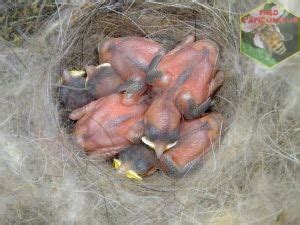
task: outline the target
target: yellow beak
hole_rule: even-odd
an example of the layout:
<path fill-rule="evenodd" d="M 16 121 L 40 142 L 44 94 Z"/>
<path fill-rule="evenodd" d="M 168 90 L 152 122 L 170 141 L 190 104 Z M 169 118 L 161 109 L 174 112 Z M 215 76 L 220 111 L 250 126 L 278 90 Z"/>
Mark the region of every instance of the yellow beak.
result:
<path fill-rule="evenodd" d="M 141 180 L 143 180 L 142 177 L 137 174 L 134 170 L 127 170 L 125 173 L 126 177 L 130 179 Z M 121 168 L 122 162 L 118 159 L 113 159 L 113 161 L 112 166 L 119 171 L 117 172 L 120 173 L 124 174 L 124 169 L 125 171 L 126 166 Z"/>
<path fill-rule="evenodd" d="M 126 173 L 126 177 L 130 179 L 142 180 L 144 179 L 135 172 L 136 171 L 131 170 L 127 170 Z"/>
<path fill-rule="evenodd" d="M 76 77 L 81 77 L 85 75 L 87 73 L 83 70 L 73 70 L 69 71 L 71 76 Z"/>
<path fill-rule="evenodd" d="M 114 157 L 112 165 L 115 169 L 118 169 L 121 165 L 122 164 L 120 160 L 119 159 L 115 159 Z"/>

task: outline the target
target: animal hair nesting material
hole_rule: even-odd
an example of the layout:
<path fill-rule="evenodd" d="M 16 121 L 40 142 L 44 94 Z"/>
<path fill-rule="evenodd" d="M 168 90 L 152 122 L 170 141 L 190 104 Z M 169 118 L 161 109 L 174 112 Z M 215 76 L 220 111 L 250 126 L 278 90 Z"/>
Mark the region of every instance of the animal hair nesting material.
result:
<path fill-rule="evenodd" d="M 48 3 L 57 9 L 32 35 L 21 35 L 23 42 L 19 47 L 1 37 L 0 44 L 1 97 L 0 102 L 0 144 L 1 148 L 0 163 L 0 222 L 6 224 L 149 224 L 300 224 L 299 211 L 299 161 L 300 103 L 299 52 L 270 70 L 261 66 L 239 52 L 239 17 L 259 5 L 262 1 L 232 1 L 111 1 L 107 3 L 96 1 L 75 1 Z M 225 122 L 222 133 L 213 145 L 213 149 L 205 155 L 203 165 L 179 178 L 171 177 L 159 171 L 139 182 L 117 175 L 110 162 L 98 158 L 92 159 L 75 143 L 73 134 L 74 124 L 68 117 L 70 111 L 62 107 L 57 96 L 63 70 L 80 70 L 87 65 L 99 65 L 97 47 L 113 37 L 137 36 L 150 39 L 170 50 L 188 35 L 192 34 L 197 40 L 210 39 L 220 46 L 219 68 L 224 74 L 224 84 L 214 97 L 211 110 L 222 114 Z M 299 12 L 296 1 L 281 2 L 283 6 Z"/>

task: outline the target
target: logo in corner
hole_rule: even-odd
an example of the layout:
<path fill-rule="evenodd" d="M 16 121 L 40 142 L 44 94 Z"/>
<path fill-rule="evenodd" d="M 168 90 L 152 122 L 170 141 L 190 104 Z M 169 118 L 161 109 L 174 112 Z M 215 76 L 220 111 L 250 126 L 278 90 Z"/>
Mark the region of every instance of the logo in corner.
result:
<path fill-rule="evenodd" d="M 241 52 L 258 62 L 268 67 L 272 67 L 276 65 L 280 62 L 290 57 L 298 51 L 299 41 L 299 30 L 298 28 L 300 19 L 279 5 L 271 2 L 268 2 L 263 4 L 241 17 L 240 49 Z"/>

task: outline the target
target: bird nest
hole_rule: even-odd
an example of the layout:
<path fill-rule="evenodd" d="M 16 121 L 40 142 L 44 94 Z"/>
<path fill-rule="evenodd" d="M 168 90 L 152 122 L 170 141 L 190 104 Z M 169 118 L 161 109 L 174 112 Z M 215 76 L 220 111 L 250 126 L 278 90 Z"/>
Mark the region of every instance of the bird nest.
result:
<path fill-rule="evenodd" d="M 235 3 L 188 3 L 184 4 L 161 2 L 152 2 L 117 4 L 110 5 L 90 2 L 80 5 L 62 5 L 34 37 L 28 39 L 22 48 L 14 48 L 8 43 L 1 40 L 1 69 L 4 73 L 1 89 L 1 120 L 0 143 L 3 150 L 0 160 L 1 199 L 0 210 L 1 221 L 9 222 L 48 223 L 67 223 L 71 222 L 112 224 L 171 223 L 237 224 L 241 223 L 274 224 L 277 220 L 283 224 L 297 221 L 297 212 L 299 179 L 297 172 L 299 161 L 296 148 L 299 137 L 299 117 L 296 108 L 299 104 L 299 88 L 294 83 L 298 81 L 295 71 L 299 66 L 294 59 L 269 73 L 239 54 L 239 10 L 243 7 L 250 9 L 253 5 L 246 2 L 242 5 Z M 67 119 L 65 110 L 61 108 L 57 96 L 58 80 L 63 69 L 80 69 L 89 64 L 98 65 L 97 45 L 112 37 L 119 37 L 136 35 L 152 39 L 171 49 L 188 34 L 193 34 L 198 39 L 210 38 L 220 45 L 219 69 L 225 72 L 225 83 L 215 97 L 212 110 L 222 113 L 227 121 L 216 147 L 206 156 L 203 167 L 179 179 L 168 177 L 160 171 L 138 183 L 116 175 L 110 164 L 99 160 L 91 160 L 73 143 L 71 133 L 72 123 Z M 281 76 L 283 70 L 287 76 Z"/>

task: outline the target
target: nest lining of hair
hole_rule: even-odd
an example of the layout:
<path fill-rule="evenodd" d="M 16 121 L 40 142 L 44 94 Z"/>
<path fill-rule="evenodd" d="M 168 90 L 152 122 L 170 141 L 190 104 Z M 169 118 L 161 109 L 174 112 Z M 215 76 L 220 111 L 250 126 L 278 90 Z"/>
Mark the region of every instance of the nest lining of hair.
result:
<path fill-rule="evenodd" d="M 195 3 L 188 5 L 165 3 L 139 3 L 135 2 L 119 8 L 109 7 L 105 4 L 93 3 L 61 7 L 49 20 L 44 27 L 21 48 L 13 48 L 6 41 L 1 41 L 1 48 L 0 68 L 4 75 L 1 85 L 1 120 L 0 144 L 3 152 L 0 158 L 1 197 L 3 201 L 0 205 L 0 217 L 2 221 L 13 223 L 67 223 L 73 221 L 84 223 L 128 223 L 132 224 L 177 222 L 188 223 L 239 224 L 272 224 L 277 221 L 292 222 L 297 221 L 297 208 L 300 202 L 297 190 L 299 186 L 299 159 L 297 153 L 299 134 L 299 116 L 296 112 L 299 101 L 299 88 L 294 83 L 298 81 L 294 71 L 300 66 L 292 59 L 286 64 L 278 67 L 270 74 L 239 54 L 238 26 L 239 16 L 238 8 L 250 6 L 246 1 L 242 7 L 236 3 L 203 4 Z M 73 142 L 65 112 L 60 108 L 57 96 L 57 82 L 62 69 L 79 69 L 88 64 L 98 65 L 96 46 L 109 38 L 131 35 L 143 36 L 157 41 L 170 48 L 188 34 L 194 34 L 199 39 L 209 38 L 217 42 L 221 48 L 219 66 L 225 73 L 225 83 L 215 98 L 214 110 L 222 113 L 227 121 L 222 137 L 214 146 L 213 151 L 205 157 L 205 162 L 202 168 L 188 174 L 183 179 L 173 179 L 159 172 L 139 183 L 117 176 L 109 163 L 98 160 L 89 160 Z M 283 77 L 283 70 L 287 75 Z"/>

